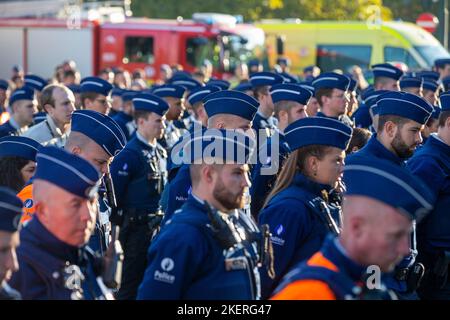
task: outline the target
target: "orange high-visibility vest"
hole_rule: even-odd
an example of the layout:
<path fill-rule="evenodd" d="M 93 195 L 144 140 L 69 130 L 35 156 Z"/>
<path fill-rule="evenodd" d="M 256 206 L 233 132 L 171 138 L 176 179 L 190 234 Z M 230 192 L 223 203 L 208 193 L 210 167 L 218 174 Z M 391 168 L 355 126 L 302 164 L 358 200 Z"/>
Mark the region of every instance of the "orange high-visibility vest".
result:
<path fill-rule="evenodd" d="M 29 221 L 33 216 L 35 212 L 34 202 L 32 196 L 33 184 L 28 184 L 30 185 L 25 186 L 17 195 L 21 200 L 23 204 L 23 212 L 20 223 L 23 224 Z"/>
<path fill-rule="evenodd" d="M 336 300 L 336 296 L 327 283 L 319 280 L 311 279 L 303 279 L 292 282 L 271 298 L 271 300 Z M 331 270 L 337 272 L 339 271 L 336 265 L 323 256 L 321 252 L 317 252 L 307 261 L 307 265 L 323 267 Z"/>

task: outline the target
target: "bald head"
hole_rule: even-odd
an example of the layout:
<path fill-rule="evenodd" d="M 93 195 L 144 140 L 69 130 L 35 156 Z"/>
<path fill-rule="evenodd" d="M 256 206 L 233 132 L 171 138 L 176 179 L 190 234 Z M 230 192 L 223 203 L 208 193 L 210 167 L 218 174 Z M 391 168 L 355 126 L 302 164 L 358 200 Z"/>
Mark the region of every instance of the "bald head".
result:
<path fill-rule="evenodd" d="M 401 259 L 409 253 L 409 246 L 410 236 L 412 229 L 412 222 L 407 215 L 394 208 L 374 199 L 363 196 L 347 196 L 344 201 L 343 206 L 343 227 L 341 235 L 341 242 L 344 247 L 352 259 L 365 266 L 376 265 L 384 272 L 390 272 Z"/>
<path fill-rule="evenodd" d="M 70 134 L 68 139 L 64 148 L 69 152 L 77 155 L 91 163 L 97 170 L 104 174 L 108 171 L 108 167 L 113 158 L 98 144 L 93 140 L 81 133 L 72 131 Z"/>

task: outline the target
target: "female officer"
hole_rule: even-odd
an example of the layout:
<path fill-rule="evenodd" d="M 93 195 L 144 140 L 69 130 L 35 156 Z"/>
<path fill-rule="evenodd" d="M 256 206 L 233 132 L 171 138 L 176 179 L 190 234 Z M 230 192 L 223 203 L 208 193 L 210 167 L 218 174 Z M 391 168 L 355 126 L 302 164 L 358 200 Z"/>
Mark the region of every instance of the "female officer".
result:
<path fill-rule="evenodd" d="M 32 177 L 34 175 L 36 168 L 36 154 L 38 149 L 41 145 L 36 141 L 27 137 L 15 136 L 8 136 L 0 139 L 0 172 L 2 173 L 0 176 L 0 185 L 8 187 L 12 189 L 18 193 Z"/>
<path fill-rule="evenodd" d="M 320 117 L 312 117 L 298 120 L 289 125 L 285 131 L 285 136 L 292 152 L 287 159 L 282 169 L 273 189 L 266 200 L 266 204 L 260 214 L 259 223 L 269 225 L 272 236 L 274 255 L 275 278 L 271 279 L 264 271 L 261 275 L 262 298 L 267 298 L 275 288 L 281 278 L 297 263 L 308 258 L 315 252 L 319 250 L 326 235 L 330 232 L 339 233 L 340 213 L 338 208 L 328 203 L 328 194 L 338 183 L 342 175 L 346 148 L 352 135 L 352 129 L 338 120 Z"/>

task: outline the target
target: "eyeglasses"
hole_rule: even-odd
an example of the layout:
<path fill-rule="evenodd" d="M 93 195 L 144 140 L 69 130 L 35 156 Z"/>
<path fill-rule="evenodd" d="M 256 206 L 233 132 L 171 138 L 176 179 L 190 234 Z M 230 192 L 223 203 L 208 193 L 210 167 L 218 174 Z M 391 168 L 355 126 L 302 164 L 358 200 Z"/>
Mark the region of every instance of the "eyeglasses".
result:
<path fill-rule="evenodd" d="M 104 99 L 96 98 L 98 99 L 94 99 L 100 103 L 100 104 L 105 105 L 109 103 L 112 103 L 112 99 L 108 98 Z"/>

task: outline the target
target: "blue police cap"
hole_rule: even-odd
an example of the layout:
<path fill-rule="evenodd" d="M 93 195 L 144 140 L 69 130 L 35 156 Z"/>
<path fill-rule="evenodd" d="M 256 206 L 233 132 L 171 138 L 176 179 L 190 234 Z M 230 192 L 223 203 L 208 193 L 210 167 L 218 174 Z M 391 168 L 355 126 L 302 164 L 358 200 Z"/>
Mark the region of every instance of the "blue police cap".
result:
<path fill-rule="evenodd" d="M 441 94 L 439 98 L 440 102 L 441 110 L 442 112 L 446 111 L 450 111 L 450 92 L 446 92 L 442 94 Z"/>
<path fill-rule="evenodd" d="M 192 79 L 192 75 L 188 72 L 184 71 L 176 71 L 172 76 L 170 80 L 180 79 L 184 79 L 189 78 L 187 79 Z"/>
<path fill-rule="evenodd" d="M 125 90 L 125 91 L 122 95 L 122 101 L 125 102 L 132 101 L 132 99 L 141 91 L 129 90 Z"/>
<path fill-rule="evenodd" d="M 365 95 L 364 104 L 369 108 L 371 108 L 376 102 L 378 97 L 383 94 L 391 92 L 388 90 L 372 90 Z"/>
<path fill-rule="evenodd" d="M 222 90 L 219 87 L 210 85 L 205 85 L 207 86 L 197 88 L 190 92 L 190 93 L 187 99 L 191 106 L 192 106 L 198 102 L 202 101 L 206 96 L 212 93 L 217 92 Z"/>
<path fill-rule="evenodd" d="M 41 92 L 48 83 L 45 79 L 36 75 L 27 75 L 24 77 L 24 81 L 25 85 L 26 86 L 33 89 Z"/>
<path fill-rule="evenodd" d="M 81 93 L 81 86 L 76 84 L 71 84 L 67 86 L 74 94 Z"/>
<path fill-rule="evenodd" d="M 176 78 L 172 77 L 168 82 L 170 84 L 184 87 L 186 90 L 190 91 L 198 87 L 202 86 L 202 84 L 196 80 L 192 78 L 184 77 Z"/>
<path fill-rule="evenodd" d="M 438 72 L 434 71 L 421 71 L 417 73 L 416 72 L 416 76 L 421 78 L 430 79 L 436 81 L 438 81 L 440 77 L 440 75 Z"/>
<path fill-rule="evenodd" d="M 422 86 L 422 79 L 417 77 L 403 76 L 400 80 L 400 82 L 399 82 L 401 90 L 405 89 L 406 88 L 421 88 Z"/>
<path fill-rule="evenodd" d="M 422 86 L 424 90 L 428 90 L 434 92 L 439 88 L 439 84 L 435 80 L 428 78 L 423 78 L 423 81 Z"/>
<path fill-rule="evenodd" d="M 252 91 L 253 88 L 250 82 L 244 82 L 242 83 L 241 83 L 232 89 L 233 90 L 243 92 L 248 91 Z"/>
<path fill-rule="evenodd" d="M 9 101 L 9 103 L 11 106 L 15 103 L 14 102 L 21 100 L 28 100 L 33 101 L 34 99 L 34 89 L 24 86 L 24 87 L 15 90 L 11 95 Z"/>
<path fill-rule="evenodd" d="M 314 65 L 310 65 L 310 66 L 305 67 L 303 70 L 304 73 L 311 72 L 313 72 L 315 66 Z"/>
<path fill-rule="evenodd" d="M 352 128 L 340 121 L 334 119 L 321 117 L 311 117 L 300 119 L 292 123 L 286 128 L 284 132 L 287 143 L 292 151 L 305 146 L 312 145 L 322 145 L 335 147 L 344 150 L 346 149 L 352 135 Z"/>
<path fill-rule="evenodd" d="M 250 60 L 247 64 L 249 68 L 254 67 L 256 67 L 260 65 L 260 64 L 259 60 L 255 59 L 251 59 L 253 60 Z"/>
<path fill-rule="evenodd" d="M 286 58 L 277 58 L 276 63 L 279 64 L 281 63 L 286 65 L 290 65 L 290 59 Z"/>
<path fill-rule="evenodd" d="M 147 111 L 148 112 L 153 112 L 161 116 L 162 116 L 168 111 L 169 107 L 166 101 L 159 97 L 155 95 L 146 93 L 140 93 L 135 96 L 132 100 L 135 110 Z"/>
<path fill-rule="evenodd" d="M 82 78 L 81 83 L 80 82 L 81 88 L 80 89 L 81 93 L 88 92 L 93 92 L 104 95 L 104 96 L 108 96 L 111 91 L 112 91 L 113 87 L 109 82 L 101 78 L 97 77 L 91 77 L 93 76 L 89 77 L 85 77 L 83 80 Z"/>
<path fill-rule="evenodd" d="M 305 89 L 298 85 L 294 84 L 278 84 L 273 86 L 272 85 L 270 92 L 272 99 L 274 103 L 285 100 L 286 101 L 294 101 L 306 106 L 308 102 L 312 95 L 312 94 L 309 90 Z"/>
<path fill-rule="evenodd" d="M 377 64 L 372 66 L 372 71 L 375 78 L 379 77 L 383 77 L 390 78 L 395 80 L 399 80 L 403 74 L 403 71 L 396 67 L 388 63 L 384 63 L 380 64 Z"/>
<path fill-rule="evenodd" d="M 20 157 L 32 161 L 36 161 L 36 154 L 41 146 L 40 143 L 30 138 L 21 136 L 8 136 L 0 139 L 0 157 Z"/>
<path fill-rule="evenodd" d="M 442 79 L 442 84 L 444 88 L 444 91 L 449 91 L 450 89 L 450 76 L 448 76 Z"/>
<path fill-rule="evenodd" d="M 409 119 L 417 122 L 420 124 L 425 124 L 433 111 L 433 107 L 426 101 L 422 98 L 410 93 L 390 91 L 392 92 L 385 93 L 379 96 L 376 102 L 377 114 L 382 115 L 394 115 Z"/>
<path fill-rule="evenodd" d="M 333 72 L 325 72 L 327 73 L 323 73 L 316 78 L 315 79 L 312 83 L 315 89 L 315 91 L 325 88 L 330 89 L 334 88 L 339 89 L 345 91 L 347 91 L 349 84 L 350 79 L 347 77 L 343 75 Z"/>
<path fill-rule="evenodd" d="M 0 187 L 0 231 L 11 232 L 11 233 L 17 231 L 18 229 L 23 206 L 21 201 L 11 189 L 4 187 Z"/>
<path fill-rule="evenodd" d="M 85 135 L 102 147 L 110 156 L 114 156 L 123 149 L 126 143 L 126 138 L 123 132 L 119 126 L 111 117 L 92 110 L 77 110 L 72 114 L 71 129 L 72 132 L 79 132 Z"/>
<path fill-rule="evenodd" d="M 367 97 L 369 95 L 374 91 L 375 91 L 374 87 L 371 85 L 370 84 L 367 88 L 362 91 L 361 95 L 361 99 L 364 101 Z"/>
<path fill-rule="evenodd" d="M 351 92 L 356 91 L 357 89 L 357 85 L 358 85 L 357 81 L 356 81 L 352 78 L 350 76 L 346 76 L 349 78 L 348 91 Z"/>
<path fill-rule="evenodd" d="M 283 82 L 286 83 L 297 83 L 299 82 L 297 78 L 290 74 L 285 72 L 282 72 L 278 74 L 283 78 Z"/>
<path fill-rule="evenodd" d="M 257 100 L 242 92 L 238 91 L 229 90 L 225 90 L 212 93 L 208 95 L 203 99 L 204 105 L 205 110 L 208 116 L 211 117 L 217 114 L 232 114 L 243 118 L 252 121 L 258 109 L 259 103 Z"/>
<path fill-rule="evenodd" d="M 253 73 L 250 77 L 250 82 L 255 89 L 255 87 L 266 86 L 271 86 L 276 84 L 283 83 L 283 78 L 278 74 L 271 72 L 255 72 L 257 73 Z"/>
<path fill-rule="evenodd" d="M 295 85 L 297 85 L 311 92 L 312 96 L 314 96 L 315 90 L 314 85 L 313 87 L 312 82 L 306 81 L 302 81 L 304 82 L 300 82 Z"/>
<path fill-rule="evenodd" d="M 434 64 L 436 68 L 445 68 L 446 63 L 447 64 L 450 64 L 450 58 L 439 58 L 441 59 L 436 59 Z"/>
<path fill-rule="evenodd" d="M 125 91 L 125 90 L 118 87 L 113 87 L 113 89 L 111 91 L 111 96 L 114 97 L 112 96 L 117 96 L 122 97 L 122 96 Z"/>
<path fill-rule="evenodd" d="M 433 106 L 433 111 L 431 115 L 431 118 L 437 120 L 438 120 L 441 112 L 441 107 L 439 106 Z"/>
<path fill-rule="evenodd" d="M 37 167 L 34 180 L 45 180 L 73 194 L 86 199 L 94 197 L 97 191 L 101 176 L 99 172 L 86 160 L 68 152 L 63 149 L 51 146 L 53 147 L 41 147 L 37 155 Z"/>
<path fill-rule="evenodd" d="M 382 202 L 396 209 L 398 209 L 412 219 L 420 220 L 424 216 L 432 209 L 433 197 L 427 187 L 416 177 L 407 170 L 391 163 L 386 160 L 365 158 L 361 157 L 348 158 L 344 171 L 344 175 L 343 179 L 347 188 L 346 195 L 350 195 L 365 196 Z"/>
<path fill-rule="evenodd" d="M 9 86 L 9 85 L 8 81 L 4 80 L 5 79 L 0 79 L 0 89 L 7 90 Z"/>
<path fill-rule="evenodd" d="M 165 85 L 155 88 L 151 90 L 151 93 L 159 97 L 170 97 L 177 98 L 181 99 L 186 91 L 185 87 L 184 87 L 180 85 L 176 85 L 170 84 L 172 85 Z"/>
<path fill-rule="evenodd" d="M 190 134 L 189 141 L 183 145 L 182 157 L 184 163 L 190 164 L 197 163 L 195 164 L 208 163 L 206 159 L 214 159 L 214 163 L 220 164 L 225 163 L 235 163 L 242 164 L 249 163 L 250 160 L 255 148 L 255 141 L 254 139 L 238 130 L 210 129 L 204 129 L 202 130 L 196 130 Z"/>
<path fill-rule="evenodd" d="M 230 87 L 230 82 L 225 80 L 213 79 L 215 80 L 210 80 L 206 85 L 212 86 L 216 86 L 220 88 L 222 89 L 220 90 L 228 90 Z"/>

